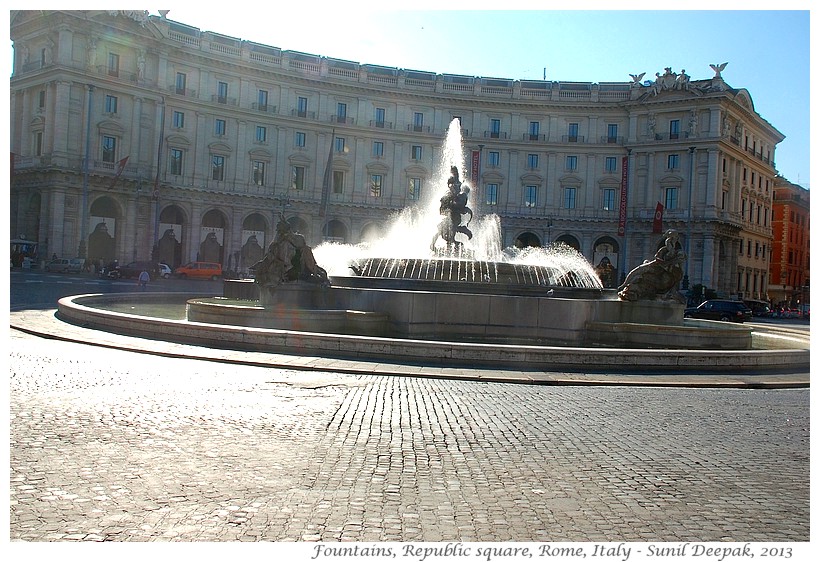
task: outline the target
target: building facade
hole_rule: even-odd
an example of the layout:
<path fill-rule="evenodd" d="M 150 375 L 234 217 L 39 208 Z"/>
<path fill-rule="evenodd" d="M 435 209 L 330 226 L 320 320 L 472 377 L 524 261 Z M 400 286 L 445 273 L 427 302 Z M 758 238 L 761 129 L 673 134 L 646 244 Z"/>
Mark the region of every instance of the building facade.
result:
<path fill-rule="evenodd" d="M 381 232 L 392 214 L 443 188 L 431 183 L 442 155 L 445 133 L 454 118 L 460 123 L 475 211 L 500 217 L 503 245 L 544 245 L 561 241 L 575 247 L 596 267 L 606 260 L 615 267 L 612 284 L 654 253 L 659 237 L 657 211 L 662 229 L 678 229 L 688 257 L 685 285 L 702 285 L 723 294 L 766 295 L 770 284 L 768 265 L 772 252 L 772 206 L 775 178 L 775 147 L 785 137 L 755 111 L 749 91 L 730 87 L 720 75 L 725 65 L 711 65 L 712 77 L 694 80 L 669 68 L 644 81 L 644 73 L 615 84 L 479 78 L 368 65 L 291 51 L 208 32 L 144 12 L 106 11 L 17 11 L 10 18 L 15 63 L 11 80 L 11 237 L 38 240 L 41 254 L 125 261 L 154 257 L 173 266 L 196 259 L 220 261 L 226 268 L 243 270 L 272 239 L 277 221 L 283 216 L 314 245 L 326 238 L 356 243 Z"/>
<path fill-rule="evenodd" d="M 810 273 L 809 232 L 810 198 L 809 191 L 782 178 L 776 178 L 773 207 L 773 237 L 771 267 L 772 283 L 768 292 L 773 304 L 790 308 L 797 308 L 801 305 L 808 305 L 810 300 Z"/>

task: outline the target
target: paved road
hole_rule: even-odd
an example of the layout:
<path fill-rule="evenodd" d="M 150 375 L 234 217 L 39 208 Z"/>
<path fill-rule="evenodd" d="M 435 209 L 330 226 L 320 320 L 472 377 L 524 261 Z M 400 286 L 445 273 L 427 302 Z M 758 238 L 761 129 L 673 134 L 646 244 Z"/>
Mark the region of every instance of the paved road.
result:
<path fill-rule="evenodd" d="M 14 541 L 300 541 L 809 541 L 809 389 L 778 390 L 546 386 L 294 371 L 152 356 L 43 339 L 12 331 L 10 358 L 10 538 Z"/>

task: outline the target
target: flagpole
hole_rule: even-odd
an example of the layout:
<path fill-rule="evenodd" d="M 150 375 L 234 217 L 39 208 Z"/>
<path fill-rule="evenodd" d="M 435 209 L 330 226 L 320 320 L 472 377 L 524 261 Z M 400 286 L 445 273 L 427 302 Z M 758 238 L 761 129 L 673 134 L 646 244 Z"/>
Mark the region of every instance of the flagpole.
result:
<path fill-rule="evenodd" d="M 329 196 L 332 179 L 332 170 L 335 136 L 335 128 L 333 128 L 330 143 L 329 153 L 323 177 L 322 192 L 322 198 L 320 212 L 320 217 L 326 217 L 329 201 Z"/>

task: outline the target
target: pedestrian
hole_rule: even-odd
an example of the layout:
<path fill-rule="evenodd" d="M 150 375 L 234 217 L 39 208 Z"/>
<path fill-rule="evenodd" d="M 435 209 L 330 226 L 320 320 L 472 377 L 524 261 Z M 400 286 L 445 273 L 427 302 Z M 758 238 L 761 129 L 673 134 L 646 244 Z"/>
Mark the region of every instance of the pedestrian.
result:
<path fill-rule="evenodd" d="M 143 269 L 138 278 L 138 282 L 142 291 L 145 291 L 148 283 L 150 279 L 150 275 L 146 269 Z"/>

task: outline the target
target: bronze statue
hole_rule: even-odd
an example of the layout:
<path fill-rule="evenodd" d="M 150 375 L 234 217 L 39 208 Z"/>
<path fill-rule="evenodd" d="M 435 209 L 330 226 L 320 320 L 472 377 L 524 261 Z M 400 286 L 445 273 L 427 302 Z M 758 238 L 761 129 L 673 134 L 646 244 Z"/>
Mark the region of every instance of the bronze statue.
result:
<path fill-rule="evenodd" d="M 317 264 L 311 249 L 307 244 L 304 236 L 294 231 L 289 223 L 282 218 L 277 225 L 276 235 L 263 258 L 253 265 L 255 272 L 255 282 L 262 287 L 274 288 L 284 282 L 304 281 L 326 285 L 330 284 L 326 271 Z"/>
<path fill-rule="evenodd" d="M 646 261 L 628 273 L 624 281 L 618 288 L 618 295 L 621 300 L 633 301 L 642 300 L 676 300 L 683 303 L 682 297 L 676 291 L 677 287 L 683 276 L 682 262 L 686 260 L 686 255 L 682 250 L 677 231 L 671 229 L 666 231 L 653 259 Z"/>
<path fill-rule="evenodd" d="M 470 188 L 460 182 L 458 168 L 455 166 L 451 166 L 451 175 L 447 182 L 448 191 L 440 200 L 440 213 L 443 217 L 431 242 L 431 251 L 435 252 L 435 244 L 440 236 L 445 242 L 448 250 L 463 244 L 455 239 L 456 234 L 460 233 L 466 235 L 469 241 L 472 237 L 472 232 L 468 227 L 473 217 L 473 212 L 467 205 L 469 197 Z M 462 226 L 462 219 L 463 215 L 469 215 L 467 223 Z"/>

